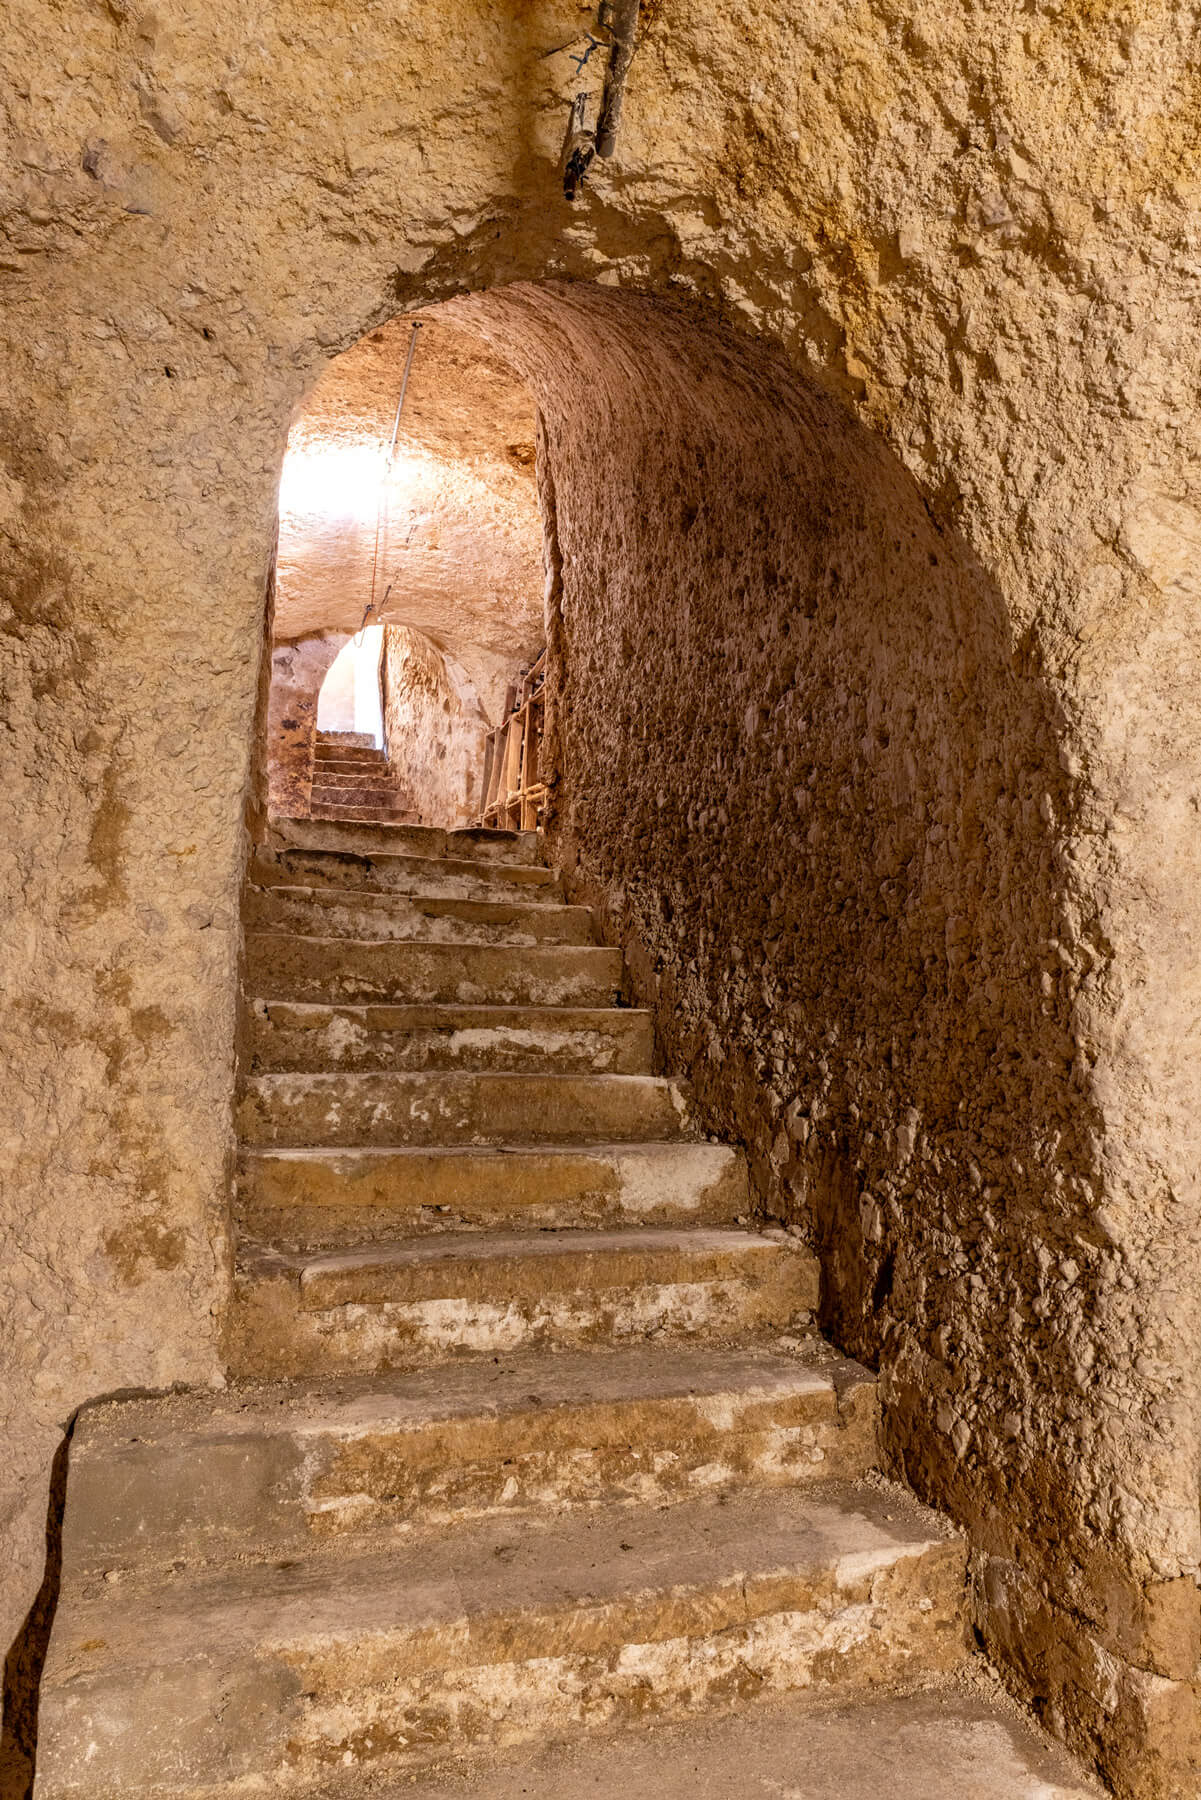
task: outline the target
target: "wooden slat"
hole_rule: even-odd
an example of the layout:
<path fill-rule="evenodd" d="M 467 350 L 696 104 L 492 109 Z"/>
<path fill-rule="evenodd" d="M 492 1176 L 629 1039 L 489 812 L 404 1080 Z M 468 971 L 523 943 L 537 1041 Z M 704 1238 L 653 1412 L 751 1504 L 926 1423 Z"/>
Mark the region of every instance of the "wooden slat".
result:
<path fill-rule="evenodd" d="M 541 769 L 541 745 L 544 727 L 544 690 L 547 652 L 543 650 L 522 676 L 521 681 L 507 690 L 504 719 L 486 737 L 481 809 L 478 821 L 481 825 L 512 829 L 537 829 L 547 792 Z"/>

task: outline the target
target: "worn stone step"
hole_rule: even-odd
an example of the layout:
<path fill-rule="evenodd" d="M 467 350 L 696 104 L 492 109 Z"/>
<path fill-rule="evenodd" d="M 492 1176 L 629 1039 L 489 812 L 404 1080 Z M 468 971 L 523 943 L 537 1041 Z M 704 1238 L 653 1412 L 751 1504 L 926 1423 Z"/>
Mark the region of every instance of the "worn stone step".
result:
<path fill-rule="evenodd" d="M 236 1109 L 236 1128 L 241 1141 L 249 1145 L 293 1146 L 420 1145 L 496 1145 L 520 1143 L 573 1143 L 658 1140 L 678 1137 L 689 1129 L 686 1085 L 656 1076 L 450 1071 L 390 1072 L 268 1073 L 249 1078 Z"/>
<path fill-rule="evenodd" d="M 404 811 L 403 795 L 389 776 L 375 781 L 359 780 L 342 784 L 314 781 L 310 795 L 310 805 L 315 807 L 338 808 L 351 817 L 364 810 Z"/>
<path fill-rule="evenodd" d="M 393 828 L 408 827 L 416 822 L 418 816 L 412 809 L 392 805 L 387 801 L 358 803 L 354 804 L 338 799 L 313 798 L 310 803 L 312 821 L 351 825 L 353 824 Z"/>
<path fill-rule="evenodd" d="M 364 788 L 372 799 L 389 795 L 399 790 L 393 771 L 385 765 L 378 768 L 356 768 L 351 765 L 342 765 L 335 772 L 314 768 L 311 790 L 313 798 L 327 792 L 335 796 L 353 797 L 356 790 Z"/>
<path fill-rule="evenodd" d="M 344 759 L 328 762 L 316 758 L 312 766 L 312 780 L 314 784 L 327 782 L 339 784 L 345 781 L 374 781 L 382 779 L 391 782 L 399 772 L 383 757 L 369 757 L 363 752 L 359 760 Z"/>
<path fill-rule="evenodd" d="M 237 1193 L 239 1226 L 259 1240 L 309 1247 L 343 1246 L 416 1233 L 453 1230 L 578 1228 L 611 1229 L 632 1225 L 730 1225 L 749 1210 L 746 1158 L 730 1146 L 679 1141 L 648 1144 L 432 1149 L 399 1148 L 240 1150 Z"/>
<path fill-rule="evenodd" d="M 588 907 L 526 903 L 517 898 L 486 900 L 404 895 L 369 889 L 274 884 L 248 890 L 243 911 L 244 924 L 250 929 L 296 932 L 324 937 L 526 945 L 538 943 L 591 944 L 597 939 L 593 917 Z"/>
<path fill-rule="evenodd" d="M 369 857 L 322 850 L 274 851 L 260 848 L 251 863 L 247 879 L 261 888 L 275 885 L 363 889 L 426 898 L 457 898 L 487 901 L 560 904 L 563 899 L 562 883 L 555 871 L 541 864 L 517 864 L 378 852 Z"/>
<path fill-rule="evenodd" d="M 234 1372 L 250 1378 L 317 1374 L 350 1367 L 366 1372 L 412 1367 L 463 1352 L 503 1354 L 523 1346 L 628 1342 L 654 1335 L 734 1341 L 757 1329 L 807 1329 L 818 1292 L 817 1265 L 812 1254 L 784 1235 L 694 1227 L 601 1231 L 444 1233 L 341 1250 L 292 1250 L 247 1244 L 240 1255 L 230 1320 L 229 1360 Z"/>
<path fill-rule="evenodd" d="M 394 793 L 398 788 L 395 772 L 386 764 L 363 766 L 346 763 L 326 767 L 315 765 L 312 773 L 311 792 L 312 796 L 329 791 L 341 792 L 358 787 L 367 787 L 374 793 Z"/>
<path fill-rule="evenodd" d="M 342 751 L 352 754 L 368 751 L 374 754 L 383 755 L 382 747 L 378 745 L 374 734 L 345 731 L 330 731 L 318 730 L 314 737 L 314 750 L 328 754 L 336 754 Z"/>
<path fill-rule="evenodd" d="M 358 787 L 367 787 L 375 794 L 383 793 L 388 794 L 397 791 L 398 785 L 395 774 L 387 765 L 358 766 L 347 763 L 326 768 L 319 765 L 314 766 L 311 783 L 311 793 L 315 795 L 326 790 L 332 790 L 339 793 Z"/>
<path fill-rule="evenodd" d="M 442 1005 L 328 1005 L 309 1002 L 261 1001 L 250 1008 L 251 1068 L 255 1074 L 275 1071 L 487 1069 L 644 1074 L 652 1072 L 655 1044 L 650 1012 L 626 1008 L 497 1007 Z"/>
<path fill-rule="evenodd" d="M 617 1506 L 550 1519 L 490 1520 L 453 1532 L 426 1532 L 369 1556 L 331 1551 L 168 1578 L 84 1583 L 61 1600 L 43 1679 L 38 1795 L 214 1792 L 248 1775 L 294 1787 L 349 1762 L 361 1773 L 418 1766 L 452 1745 L 457 1754 L 640 1719 L 719 1713 L 737 1702 L 804 1689 L 851 1691 L 955 1667 L 965 1659 L 964 1545 L 900 1490 L 834 1481 L 816 1489 L 708 1496 L 671 1507 Z"/>
<path fill-rule="evenodd" d="M 292 934 L 247 931 L 245 940 L 247 992 L 268 999 L 338 1002 L 398 1001 L 504 1005 L 603 1006 L 615 1003 L 623 976 L 621 952 L 601 946 L 550 946 L 461 945 L 308 937 Z"/>
<path fill-rule="evenodd" d="M 901 1490 L 862 1482 L 829 1482 L 815 1488 L 704 1496 L 669 1507 L 626 1505 L 423 1532 L 369 1555 L 330 1551 L 179 1575 L 81 1583 L 61 1599 L 43 1678 L 38 1800 L 69 1794 L 216 1793 L 245 1776 L 287 1790 L 332 1770 L 399 1774 L 441 1754 L 546 1739 L 637 1719 L 688 1717 L 802 1689 L 848 1692 L 956 1668 L 965 1659 L 965 1546 Z"/>
<path fill-rule="evenodd" d="M 391 1800 L 520 1800 L 758 1800 L 946 1800 L 1103 1800 L 1103 1792 L 1007 1698 L 985 1663 L 971 1662 L 955 1675 L 944 1675 L 923 1692 L 905 1682 L 900 1693 L 878 1689 L 850 1700 L 827 1689 L 773 1698 L 740 1712 L 673 1723 L 644 1722 L 583 1740 L 537 1743 L 465 1757 L 448 1754 L 386 1797 Z M 312 1800 L 364 1800 L 364 1775 L 353 1766 L 321 1782 Z M 372 1787 L 374 1800 L 386 1800 L 383 1790 Z"/>
<path fill-rule="evenodd" d="M 501 831 L 482 828 L 447 829 L 409 824 L 399 827 L 375 827 L 300 819 L 273 818 L 269 835 L 271 847 L 331 851 L 370 856 L 378 852 L 398 852 L 430 858 L 444 857 L 487 863 L 493 862 L 538 863 L 544 860 L 544 844 L 540 832 Z"/>
<path fill-rule="evenodd" d="M 370 750 L 365 748 L 340 751 L 320 747 L 314 754 L 312 765 L 314 771 L 327 772 L 336 774 L 360 769 L 375 772 L 391 772 L 393 766 L 383 752 Z"/>
<path fill-rule="evenodd" d="M 361 752 L 355 755 L 348 755 L 329 760 L 320 755 L 314 756 L 313 767 L 314 779 L 338 783 L 355 780 L 364 776 L 392 779 L 395 773 L 389 761 L 380 753 Z"/>
<path fill-rule="evenodd" d="M 343 787 L 314 785 L 310 793 L 310 815 L 314 820 L 355 821 L 361 819 L 369 823 L 384 819 L 404 825 L 415 823 L 419 816 L 408 796 L 388 781 L 377 784 L 360 783 Z"/>
<path fill-rule="evenodd" d="M 869 1372 L 811 1340 L 806 1351 L 756 1347 L 724 1352 L 679 1345 L 489 1358 L 329 1389 L 287 1386 L 114 1402 L 84 1409 L 73 1433 L 63 1544 L 64 1579 L 132 1567 L 304 1551 L 325 1541 L 460 1523 L 481 1516 L 613 1503 L 667 1504 L 721 1488 L 789 1485 L 866 1474 L 875 1464 L 875 1382 Z"/>

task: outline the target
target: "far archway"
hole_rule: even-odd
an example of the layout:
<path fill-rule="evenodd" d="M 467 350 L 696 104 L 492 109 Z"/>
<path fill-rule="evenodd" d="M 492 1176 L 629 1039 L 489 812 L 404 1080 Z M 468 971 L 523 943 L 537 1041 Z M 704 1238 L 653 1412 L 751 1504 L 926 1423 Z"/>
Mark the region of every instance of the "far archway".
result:
<path fill-rule="evenodd" d="M 357 814 L 377 803 L 390 820 L 448 827 L 470 824 L 484 811 L 485 744 L 543 642 L 542 536 L 534 470 L 536 415 L 530 391 L 495 350 L 434 314 L 419 323 L 398 317 L 331 362 L 294 418 L 282 474 L 267 753 L 269 811 L 277 818 L 332 817 L 340 799 Z"/>

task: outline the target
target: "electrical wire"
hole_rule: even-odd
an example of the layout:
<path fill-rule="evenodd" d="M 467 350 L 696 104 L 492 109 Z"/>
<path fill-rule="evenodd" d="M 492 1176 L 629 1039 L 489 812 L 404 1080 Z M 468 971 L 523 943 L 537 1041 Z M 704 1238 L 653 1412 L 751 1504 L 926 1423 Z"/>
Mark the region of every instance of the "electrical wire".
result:
<path fill-rule="evenodd" d="M 415 319 L 411 323 L 411 331 L 402 380 L 387 456 L 381 482 L 378 503 L 372 569 L 370 597 L 355 642 L 359 648 L 368 618 L 375 609 L 375 597 L 382 521 L 386 507 L 388 484 L 413 361 L 417 337 L 424 321 Z M 389 582 L 381 606 L 385 605 L 393 584 Z"/>

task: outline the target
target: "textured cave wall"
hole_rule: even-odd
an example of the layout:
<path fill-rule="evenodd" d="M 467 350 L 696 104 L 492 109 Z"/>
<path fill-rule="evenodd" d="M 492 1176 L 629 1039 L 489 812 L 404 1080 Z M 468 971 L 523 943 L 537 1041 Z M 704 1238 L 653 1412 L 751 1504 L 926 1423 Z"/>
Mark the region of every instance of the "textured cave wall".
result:
<path fill-rule="evenodd" d="M 998 599 L 997 636 L 1027 658 L 1008 679 L 1053 696 L 1069 814 L 1013 789 L 1065 863 L 1102 940 L 1059 937 L 1016 989 L 1049 981 L 1052 1018 L 1072 994 L 1102 1248 L 1067 1253 L 1083 1273 L 1014 1263 L 1017 1317 L 1063 1318 L 1068 1349 L 1100 1268 L 1115 1270 L 1096 1378 L 1082 1374 L 1089 1463 L 1121 1472 L 1071 1543 L 1113 1548 L 1113 1581 L 1086 1558 L 1048 1592 L 1057 1607 L 1079 1582 L 1079 1648 L 1031 1674 L 1049 1709 L 1132 1793 L 1194 1795 L 1198 1782 L 1181 1761 L 1183 1680 L 1160 1679 L 1171 1595 L 1188 1618 L 1197 1563 L 1198 857 L 1198 435 L 1196 18 L 1157 0 L 1012 13 L 999 5 L 901 15 L 885 0 L 721 12 L 688 0 L 653 8 L 627 96 L 620 149 L 573 211 L 561 200 L 555 166 L 576 69 L 558 49 L 589 16 L 556 0 L 500 15 L 476 0 L 383 0 L 370 10 L 282 1 L 254 17 L 226 0 L 63 8 L 35 0 L 14 10 L 0 52 L 6 98 L 0 253 L 4 418 L 0 449 L 0 887 L 6 1083 L 0 1213 L 1 1618 L 14 1631 L 40 1580 L 51 1455 L 75 1406 L 105 1390 L 220 1379 L 214 1310 L 223 1300 L 238 888 L 264 592 L 283 446 L 295 407 L 331 358 L 399 311 L 514 280 L 571 277 L 686 296 L 768 339 L 872 428 L 917 480 L 945 541 L 959 540 Z M 918 1459 L 913 1475 L 971 1508 L 986 1488 L 966 1393 L 949 1401 L 974 1433 L 962 1459 Z M 543 403 L 564 472 L 564 535 L 591 514 L 548 388 Z M 1125 1569 L 1160 1584 L 1160 1613 L 1091 1624 L 1106 1593 L 1126 1605 Z M 976 1278 L 955 1187 L 939 1284 Z M 1044 1604 L 994 1579 L 989 1631 Z M 914 1348 L 897 1357 L 893 1418 L 904 1424 Z M 1006 1304 L 987 1256 L 976 1306 Z M 893 1263 L 894 1311 L 911 1275 Z"/>
<path fill-rule="evenodd" d="M 384 633 L 383 676 L 385 743 L 396 777 L 420 823 L 451 829 L 474 822 L 479 812 L 487 724 L 477 696 L 464 671 L 422 633 L 403 626 L 388 625 Z"/>
<path fill-rule="evenodd" d="M 1100 1745 L 1109 1772 L 1150 1792 L 1185 1792 L 1197 1766 L 1196 1452 L 1189 1370 L 1158 1359 L 1171 1342 L 1187 1353 L 1188 1247 L 1161 1237 L 1164 1115 L 1135 1060 L 1155 1027 L 1169 1033 L 1184 1006 L 1116 1034 L 1106 1008 L 1148 1004 L 1148 905 L 1085 879 L 1091 804 L 1064 696 L 961 535 L 936 521 L 908 472 L 839 406 L 770 359 L 672 312 L 590 291 L 497 294 L 452 310 L 521 341 L 545 419 L 541 486 L 561 573 L 552 594 L 554 839 L 584 894 L 599 901 L 656 1011 L 669 1065 L 691 1073 L 711 1129 L 747 1142 L 765 1205 L 808 1229 L 823 1254 L 822 1324 L 844 1348 L 881 1369 L 886 1445 L 896 1470 L 968 1528 L 975 1546 L 978 1617 L 984 1637 L 1060 1730 Z M 1155 921 L 1160 952 L 1184 949 L 1180 896 Z M 1159 842 L 1177 877 L 1193 846 L 1180 827 Z M 1120 1177 L 1114 1137 L 1144 1171 L 1137 1187 Z"/>
<path fill-rule="evenodd" d="M 270 656 L 270 680 L 266 717 L 266 761 L 268 810 L 272 816 L 288 818 L 309 817 L 312 783 L 313 749 L 316 735 L 318 699 L 326 675 L 351 633 L 332 632 L 290 643 L 275 643 Z"/>

